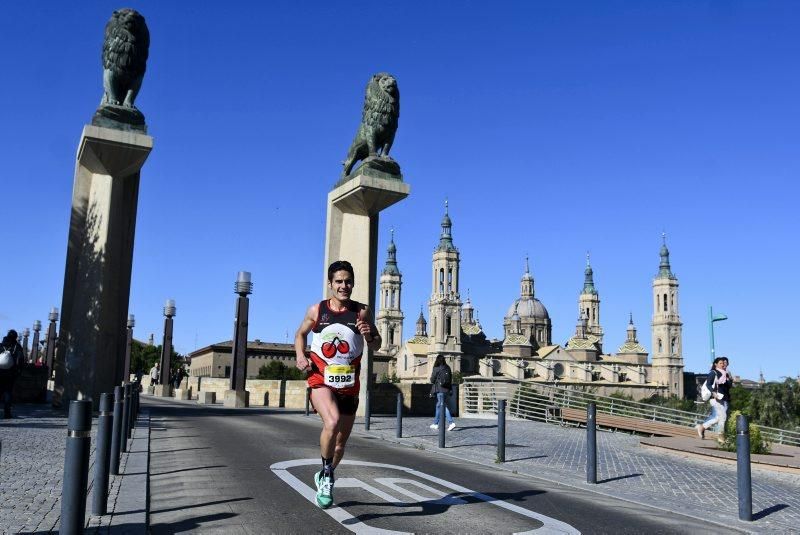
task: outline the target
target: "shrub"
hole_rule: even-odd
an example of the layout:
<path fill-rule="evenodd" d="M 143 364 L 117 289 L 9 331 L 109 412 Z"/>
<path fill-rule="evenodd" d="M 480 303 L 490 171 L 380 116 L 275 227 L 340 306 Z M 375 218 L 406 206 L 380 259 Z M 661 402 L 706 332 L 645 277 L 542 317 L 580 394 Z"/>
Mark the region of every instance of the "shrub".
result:
<path fill-rule="evenodd" d="M 301 380 L 306 378 L 306 374 L 294 367 L 290 368 L 286 366 L 283 362 L 277 361 L 271 361 L 259 369 L 258 379 L 275 380 Z"/>
<path fill-rule="evenodd" d="M 737 443 L 736 422 L 738 415 L 743 414 L 738 410 L 731 413 L 726 421 L 724 436 L 720 449 L 733 452 L 737 451 Z M 748 424 L 750 439 L 750 453 L 755 454 L 766 454 L 770 453 L 770 444 L 767 440 L 761 433 L 758 427 L 754 424 L 749 422 Z"/>

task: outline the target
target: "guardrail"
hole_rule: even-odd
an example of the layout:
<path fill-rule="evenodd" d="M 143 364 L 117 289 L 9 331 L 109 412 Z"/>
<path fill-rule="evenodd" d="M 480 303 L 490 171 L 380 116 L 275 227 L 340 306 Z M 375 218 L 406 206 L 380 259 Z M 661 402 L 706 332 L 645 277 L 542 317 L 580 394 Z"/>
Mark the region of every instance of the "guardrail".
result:
<path fill-rule="evenodd" d="M 505 399 L 508 403 L 508 415 L 513 418 L 532 420 L 566 425 L 559 416 L 561 408 L 569 408 L 585 410 L 589 402 L 595 402 L 597 412 L 615 416 L 622 416 L 689 427 L 694 426 L 706 419 L 707 413 L 705 406 L 698 406 L 703 412 L 690 412 L 638 402 L 594 394 L 566 387 L 515 380 L 470 380 L 461 385 L 464 392 L 463 399 L 465 415 L 498 414 L 498 400 Z M 800 446 L 800 432 L 761 426 L 757 426 L 764 437 L 772 443 L 795 446 Z"/>

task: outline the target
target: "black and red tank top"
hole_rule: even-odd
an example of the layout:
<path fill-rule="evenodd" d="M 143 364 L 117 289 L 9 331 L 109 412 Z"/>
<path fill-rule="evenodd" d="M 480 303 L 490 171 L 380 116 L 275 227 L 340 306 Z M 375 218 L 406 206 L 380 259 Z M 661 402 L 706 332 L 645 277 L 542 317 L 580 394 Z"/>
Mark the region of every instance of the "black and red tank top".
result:
<path fill-rule="evenodd" d="M 355 301 L 349 301 L 346 309 L 338 312 L 330 310 L 327 299 L 319 303 L 317 320 L 312 330 L 310 354 L 315 369 L 308 379 L 308 385 L 313 388 L 325 385 L 344 395 L 357 395 L 359 390 L 359 371 L 364 342 L 364 338 L 355 326 L 363 305 Z"/>

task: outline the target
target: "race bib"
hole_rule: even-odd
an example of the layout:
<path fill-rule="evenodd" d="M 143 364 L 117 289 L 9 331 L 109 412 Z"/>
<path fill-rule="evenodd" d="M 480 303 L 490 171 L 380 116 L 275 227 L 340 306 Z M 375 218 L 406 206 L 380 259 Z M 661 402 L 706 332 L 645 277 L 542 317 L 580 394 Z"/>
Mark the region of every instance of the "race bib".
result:
<path fill-rule="evenodd" d="M 354 386 L 356 378 L 354 367 L 349 365 L 329 365 L 325 367 L 324 374 L 324 384 L 328 386 L 336 389 Z"/>

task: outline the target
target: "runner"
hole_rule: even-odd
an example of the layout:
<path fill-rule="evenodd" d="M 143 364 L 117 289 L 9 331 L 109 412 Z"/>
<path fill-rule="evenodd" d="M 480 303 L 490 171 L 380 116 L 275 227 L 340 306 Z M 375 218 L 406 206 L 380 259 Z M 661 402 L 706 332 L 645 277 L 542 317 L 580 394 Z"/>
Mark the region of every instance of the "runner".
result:
<path fill-rule="evenodd" d="M 354 283 L 354 273 L 351 264 L 346 261 L 336 261 L 329 266 L 327 274 L 331 297 L 309 308 L 295 336 L 296 365 L 298 369 L 309 372 L 308 384 L 311 389 L 311 403 L 322 419 L 323 425 L 320 437 L 322 470 L 315 475 L 317 505 L 324 509 L 330 507 L 333 501 L 334 470 L 343 457 L 345 446 L 352 429 L 358 404 L 360 363 L 365 341 L 370 349 L 377 350 L 381 345 L 381 339 L 367 306 L 350 299 Z M 308 332 L 313 332 L 310 354 L 305 353 Z"/>

